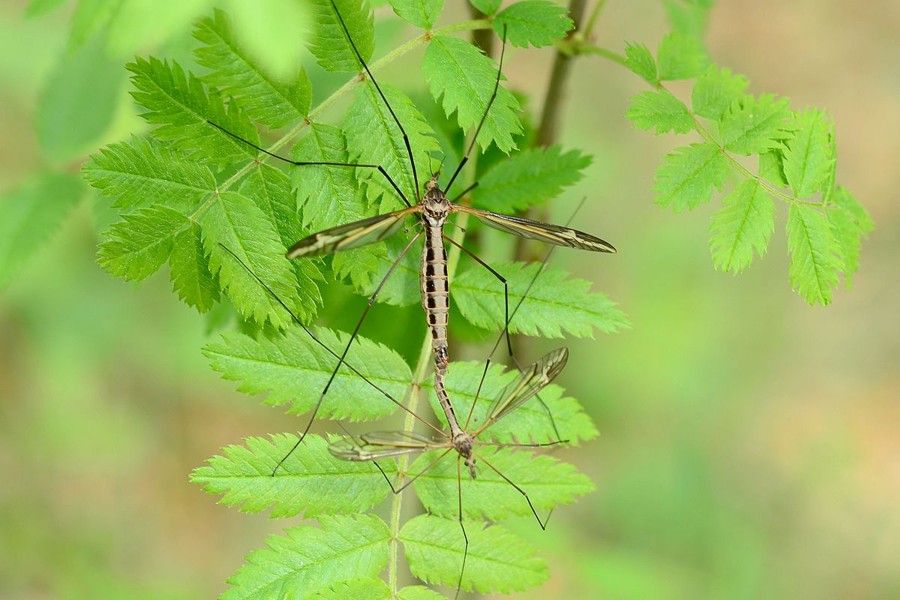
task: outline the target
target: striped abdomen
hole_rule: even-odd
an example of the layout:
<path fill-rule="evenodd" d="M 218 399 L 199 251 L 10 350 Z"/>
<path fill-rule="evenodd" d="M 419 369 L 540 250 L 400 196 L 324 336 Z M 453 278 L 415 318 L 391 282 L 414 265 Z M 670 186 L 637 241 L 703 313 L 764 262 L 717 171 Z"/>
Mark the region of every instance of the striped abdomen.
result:
<path fill-rule="evenodd" d="M 435 362 L 435 391 L 451 427 L 453 433 L 461 431 L 448 396 L 444 388 L 444 379 L 449 361 L 448 341 L 449 293 L 446 252 L 443 243 L 442 224 L 431 224 L 427 226 L 423 250 L 420 277 L 423 307 L 431 336 Z"/>

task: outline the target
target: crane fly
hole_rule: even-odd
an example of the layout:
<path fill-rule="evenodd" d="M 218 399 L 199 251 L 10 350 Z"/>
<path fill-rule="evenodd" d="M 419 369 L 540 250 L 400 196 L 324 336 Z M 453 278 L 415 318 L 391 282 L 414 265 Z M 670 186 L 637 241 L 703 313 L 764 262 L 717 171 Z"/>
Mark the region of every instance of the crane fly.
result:
<path fill-rule="evenodd" d="M 445 186 L 439 185 L 440 171 L 434 173 L 424 185 L 424 194 L 413 204 L 382 165 L 378 164 L 298 161 L 279 156 L 232 133 L 213 122 L 208 122 L 227 134 L 265 154 L 295 166 L 316 166 L 375 169 L 384 177 L 406 206 L 399 210 L 322 230 L 298 241 L 289 249 L 286 256 L 290 259 L 319 256 L 356 248 L 384 240 L 399 231 L 408 217 L 415 216 L 422 227 L 402 249 L 371 296 L 332 373 L 295 448 L 300 444 L 307 433 L 333 381 L 380 290 L 415 242 L 424 234 L 424 241 L 420 266 L 420 289 L 423 308 L 431 335 L 434 358 L 435 389 L 453 436 L 463 439 L 464 434 L 445 389 L 444 380 L 449 360 L 447 336 L 449 316 L 449 283 L 445 240 L 458 247 L 499 280 L 504 286 L 504 327 L 509 355 L 513 355 L 508 328 L 510 320 L 508 286 L 504 277 L 468 250 L 444 234 L 443 228 L 451 214 L 460 213 L 471 215 L 487 226 L 521 237 L 560 246 L 605 253 L 617 252 L 613 245 L 593 235 L 571 228 L 470 207 L 457 202 L 477 186 L 477 182 L 467 188 L 451 201 L 446 194 L 467 162 L 498 93 L 506 44 L 505 28 L 496 79 L 490 98 L 463 157 Z M 401 133 L 409 161 L 415 188 L 414 198 L 419 196 L 418 173 L 407 133 L 359 51 L 340 13 L 332 0 L 331 4 L 340 27 L 362 68 L 374 87 Z"/>
<path fill-rule="evenodd" d="M 568 356 L 567 348 L 559 348 L 542 357 L 524 370 L 497 395 L 483 423 L 471 433 L 462 430 L 461 434 L 440 432 L 444 439 L 436 440 L 415 432 L 401 431 L 371 432 L 354 438 L 350 436 L 342 438 L 329 446 L 329 451 L 337 458 L 353 462 L 372 461 L 431 451 L 441 451 L 439 455 L 399 487 L 395 487 L 383 470 L 379 467 L 394 494 L 398 494 L 418 480 L 452 452 L 456 452 L 457 467 L 458 519 L 464 542 L 464 550 L 457 588 L 457 596 L 462 584 L 469 543 L 463 519 L 463 505 L 461 463 L 468 469 L 470 477 L 474 480 L 477 476 L 475 465 L 476 445 L 479 436 L 498 421 L 517 410 L 553 381 L 565 366 Z M 542 530 L 546 528 L 547 519 L 542 519 L 527 492 L 508 477 L 483 456 L 478 456 L 479 460 L 504 481 L 510 485 L 523 497 Z M 543 444 L 495 444 L 485 442 L 478 445 L 513 447 L 536 447 L 556 445 L 565 440 Z M 477 398 L 476 394 L 466 425 L 473 415 Z"/>

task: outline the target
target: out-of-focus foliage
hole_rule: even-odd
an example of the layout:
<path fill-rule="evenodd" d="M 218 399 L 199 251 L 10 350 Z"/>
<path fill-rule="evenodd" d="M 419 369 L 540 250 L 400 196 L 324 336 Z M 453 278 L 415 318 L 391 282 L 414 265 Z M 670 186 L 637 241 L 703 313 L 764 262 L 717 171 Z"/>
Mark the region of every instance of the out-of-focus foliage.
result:
<path fill-rule="evenodd" d="M 619 261 L 598 267 L 593 257 L 553 256 L 581 278 L 596 279 L 628 307 L 634 331 L 575 346 L 565 382 L 599 421 L 600 440 L 564 454 L 597 481 L 598 491 L 554 515 L 547 532 L 536 532 L 532 522 L 510 526 L 549 557 L 552 579 L 529 597 L 690 598 L 892 597 L 900 593 L 895 557 L 898 553 L 896 397 L 900 393 L 893 358 L 899 353 L 895 298 L 898 215 L 889 201 L 899 184 L 893 162 L 900 148 L 884 131 L 899 101 L 891 85 L 894 7 L 869 16 L 839 1 L 806 6 L 817 18 L 801 19 L 791 3 L 765 2 L 753 6 L 724 3 L 711 13 L 710 53 L 751 77 L 755 88 L 808 99 L 833 113 L 842 146 L 840 176 L 880 224 L 864 252 L 852 293 L 835 295 L 833 306 L 811 312 L 782 287 L 788 270 L 786 237 L 772 235 L 767 259 L 736 279 L 711 272 L 703 220 L 676 219 L 651 207 L 651 171 L 669 150 L 624 127 L 622 98 L 644 90 L 612 67 L 585 61 L 568 94 L 563 141 L 596 156 L 581 185 L 564 197 L 573 204 L 586 194 L 591 199 L 574 224 L 615 230 Z M 50 215 L 38 234 L 11 238 L 42 251 L 1 257 L 0 272 L 15 271 L 0 300 L 0 463 L 6 476 L 0 499 L 0 591 L 3 597 L 197 598 L 219 594 L 238 557 L 284 527 L 216 507 L 183 475 L 218 448 L 241 436 L 290 428 L 282 414 L 253 407 L 212 374 L 198 349 L 208 340 L 194 312 L 175 301 L 165 275 L 151 276 L 135 290 L 97 269 L 95 233 L 111 222 L 106 200 L 82 190 L 84 200 L 68 215 Z M 90 141 L 83 131 L 97 121 L 62 120 L 71 131 L 51 131 L 35 122 L 69 54 L 106 25 L 91 24 L 87 10 L 107 3 L 35 1 L 23 22 L 24 3 L 0 6 L 1 203 L 43 181 L 75 176 L 82 161 L 102 143 L 123 140 L 140 127 L 121 80 L 115 103 L 107 128 Z M 189 21 L 207 10 L 192 3 L 153 3 L 196 11 L 190 18 L 133 19 L 179 55 L 191 44 Z M 838 187 L 832 201 L 846 208 L 828 222 L 841 243 L 842 271 L 856 271 L 853 237 L 865 221 Z M 401 347 L 410 328 L 421 327 L 421 316 L 380 305 L 365 334 Z M 659 3 L 608 3 L 615 26 L 602 28 L 601 39 L 636 24 L 631 40 L 660 39 L 645 15 Z M 107 46 L 118 69 L 155 43 L 116 16 L 97 14 L 109 20 L 118 49 Z M 523 55 L 510 57 L 512 86 L 535 92 L 547 66 Z M 692 2 L 671 0 L 664 7 L 684 30 L 698 27 Z M 377 581 L 364 579 L 317 592 L 318 598 L 345 598 L 348 590 L 378 593 Z M 736 267 L 766 234 L 762 226 L 730 246 Z M 350 329 L 363 302 L 343 299 L 342 311 L 327 318 L 337 328 Z M 752 218 L 759 204 L 737 186 L 721 209 L 738 203 Z M 68 158 L 53 158 L 37 128 L 68 146 Z M 783 170 L 769 155 L 762 155 L 760 174 Z M 397 69 L 391 81 L 415 87 L 421 83 Z M 376 55 L 407 37 L 376 39 Z M 434 598 L 421 588 L 407 587 L 401 598 Z M 230 315 L 216 308 L 207 319 L 212 326 Z M 92 73 L 79 72 L 89 91 Z"/>

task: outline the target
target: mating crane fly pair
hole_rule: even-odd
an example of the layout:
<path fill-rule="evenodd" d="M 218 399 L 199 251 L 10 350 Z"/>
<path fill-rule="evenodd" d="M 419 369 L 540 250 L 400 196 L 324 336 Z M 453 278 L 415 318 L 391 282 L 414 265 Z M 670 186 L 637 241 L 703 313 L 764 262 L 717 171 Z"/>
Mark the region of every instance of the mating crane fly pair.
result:
<path fill-rule="evenodd" d="M 386 239 L 401 229 L 407 217 L 416 216 L 421 227 L 401 251 L 376 289 L 341 354 L 326 348 L 339 362 L 323 390 L 306 427 L 291 450 L 275 467 L 275 472 L 304 439 L 341 365 L 345 365 L 358 374 L 345 360 L 360 327 L 382 286 L 418 238 L 425 234 L 421 260 L 420 291 L 432 342 L 435 391 L 450 428 L 449 434 L 431 426 L 445 441 L 436 441 L 414 432 L 377 432 L 366 434 L 357 439 L 346 437 L 332 443 L 329 449 L 334 456 L 347 461 L 369 461 L 431 450 L 444 450 L 437 458 L 397 488 L 385 477 L 393 492 L 400 493 L 452 451 L 457 453 L 457 461 L 463 461 L 471 477 L 475 478 L 475 441 L 486 429 L 533 398 L 559 374 L 566 362 L 568 354 L 564 348 L 553 351 L 523 370 L 516 379 L 499 393 L 481 426 L 471 433 L 467 432 L 478 398 L 477 392 L 464 426 L 460 424 L 445 388 L 445 377 L 449 363 L 448 335 L 449 285 L 445 240 L 457 246 L 494 275 L 504 286 L 505 333 L 509 352 L 512 356 L 508 330 L 510 317 L 507 281 L 491 267 L 443 233 L 448 217 L 454 213 L 466 213 L 488 226 L 514 235 L 555 245 L 606 253 L 615 252 L 615 247 L 602 239 L 575 229 L 468 207 L 457 202 L 476 187 L 476 182 L 450 201 L 446 194 L 467 162 L 498 93 L 505 50 L 505 36 L 493 91 L 462 159 L 445 186 L 439 185 L 440 171 L 431 175 L 420 198 L 418 176 L 408 135 L 358 50 L 342 17 L 332 1 L 332 8 L 353 52 L 381 98 L 402 135 L 412 172 L 416 202 L 412 202 L 383 167 L 379 164 L 300 161 L 284 158 L 238 136 L 210 121 L 211 125 L 263 153 L 295 166 L 313 166 L 375 169 L 384 177 L 406 206 L 402 209 L 326 229 L 296 242 L 287 252 L 288 259 L 317 256 L 360 247 Z M 541 527 L 546 527 L 527 493 L 484 458 L 478 457 L 494 472 L 523 496 Z M 458 477 L 459 523 L 466 543 L 456 593 L 462 584 L 468 547 L 468 537 L 463 523 L 462 488 Z M 534 447 L 554 445 L 564 440 L 540 444 L 494 444 L 482 441 L 479 445 Z M 274 292 L 254 274 L 258 281 L 274 296 Z M 275 296 L 298 323 L 299 319 Z M 395 404 L 403 405 L 385 393 Z"/>

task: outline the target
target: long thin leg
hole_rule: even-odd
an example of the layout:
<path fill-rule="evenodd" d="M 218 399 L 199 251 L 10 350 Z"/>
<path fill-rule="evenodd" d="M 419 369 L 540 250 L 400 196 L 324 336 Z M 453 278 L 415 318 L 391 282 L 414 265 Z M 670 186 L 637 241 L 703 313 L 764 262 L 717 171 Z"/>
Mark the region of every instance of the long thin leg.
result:
<path fill-rule="evenodd" d="M 489 462 L 479 455 L 479 459 L 509 484 L 525 498 L 534 516 L 542 530 L 546 530 L 546 526 L 552 512 L 552 510 L 545 519 L 541 520 L 528 494 L 519 486 L 512 481 Z"/>
<path fill-rule="evenodd" d="M 462 495 L 461 457 L 457 456 L 458 486 L 458 518 L 464 541 L 464 552 L 455 596 L 455 600 L 459 597 L 462 582 L 465 569 L 468 551 L 469 543 L 468 537 L 465 529 L 463 520 Z"/>
<path fill-rule="evenodd" d="M 288 453 L 281 459 L 273 472 L 273 476 L 284 462 L 296 449 L 307 435 L 328 391 L 345 359 L 347 354 L 375 300 L 387 280 L 411 247 L 421 234 L 420 231 L 410 240 L 390 267 L 385 276 L 371 296 L 346 345 L 339 358 L 338 364 L 329 379 L 319 398 L 305 427 L 296 443 Z"/>
<path fill-rule="evenodd" d="M 219 129 L 228 135 L 269 156 L 295 166 L 326 166 L 370 168 L 376 169 L 384 176 L 406 205 L 409 208 L 411 203 L 395 182 L 385 170 L 382 166 L 374 164 L 358 163 L 347 163 L 323 161 L 298 161 L 286 158 L 263 148 L 237 135 L 222 127 L 213 121 L 207 120 L 208 123 Z"/>
<path fill-rule="evenodd" d="M 331 0 L 331 5 L 344 32 L 351 46 L 359 61 L 381 97 L 402 134 L 403 139 L 410 161 L 415 185 L 414 196 L 418 197 L 419 191 L 419 187 L 416 167 L 408 136 L 405 130 L 393 109 L 390 105 L 370 70 L 363 59 L 354 42 L 333 0 Z"/>
<path fill-rule="evenodd" d="M 476 129 L 471 142 L 463 158 L 445 188 L 449 190 L 458 175 L 463 167 L 467 163 L 470 154 L 477 140 L 477 137 L 485 122 L 491 106 L 495 100 L 498 92 L 501 75 L 506 43 L 506 26 L 504 26 L 503 43 L 500 58 L 497 77 L 493 91 L 485 110 L 485 112 L 480 121 Z"/>

